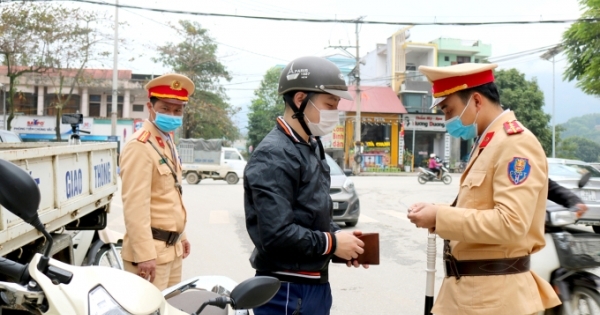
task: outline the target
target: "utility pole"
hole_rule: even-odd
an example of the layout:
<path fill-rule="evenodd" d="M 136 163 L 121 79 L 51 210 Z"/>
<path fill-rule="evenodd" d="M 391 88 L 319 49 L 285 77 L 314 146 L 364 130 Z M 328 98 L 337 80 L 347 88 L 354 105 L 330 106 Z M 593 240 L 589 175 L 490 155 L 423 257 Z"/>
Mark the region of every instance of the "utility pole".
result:
<path fill-rule="evenodd" d="M 355 148 L 355 157 L 359 155 L 361 146 L 357 145 L 361 142 L 361 107 L 360 84 L 360 64 L 359 41 L 359 25 L 364 16 L 358 17 L 355 23 L 356 45 L 354 46 L 341 46 L 343 45 L 334 46 L 330 45 L 326 48 L 338 48 L 343 50 L 349 55 L 355 58 L 355 68 L 353 71 L 356 82 L 356 95 L 354 100 L 356 105 L 355 128 L 354 138 Z M 353 174 L 360 174 L 360 163 L 355 162 L 353 169 Z M 356 54 L 354 55 L 346 50 L 349 48 L 356 48 Z"/>
<path fill-rule="evenodd" d="M 355 157 L 360 153 L 358 149 L 362 147 L 361 142 L 361 103 L 360 80 L 360 72 L 359 33 L 359 21 L 364 17 L 359 17 L 355 25 L 356 43 L 356 64 L 355 68 L 356 88 L 356 95 L 355 99 L 356 109 L 355 119 L 356 117 L 355 128 Z M 360 163 L 355 161 L 355 166 L 353 172 L 357 176 L 360 172 Z"/>
<path fill-rule="evenodd" d="M 113 61 L 112 96 L 111 119 L 111 136 L 116 136 L 117 116 L 117 112 L 118 104 L 117 106 L 118 98 L 118 0 L 114 0 L 116 1 L 115 12 L 115 25 L 114 44 Z"/>
<path fill-rule="evenodd" d="M 540 58 L 552 62 L 553 66 L 552 71 L 553 72 L 552 79 L 552 158 L 555 158 L 556 136 L 555 108 L 555 56 L 561 53 L 563 49 L 561 45 L 557 45 L 546 52 Z"/>

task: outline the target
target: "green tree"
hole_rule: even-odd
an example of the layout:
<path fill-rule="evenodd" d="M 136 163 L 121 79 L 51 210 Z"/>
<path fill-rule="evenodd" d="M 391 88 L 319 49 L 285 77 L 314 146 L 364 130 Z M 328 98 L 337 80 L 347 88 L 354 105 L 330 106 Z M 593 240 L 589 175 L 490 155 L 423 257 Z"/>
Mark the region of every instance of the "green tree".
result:
<path fill-rule="evenodd" d="M 586 93 L 592 95 L 600 95 L 600 35 L 600 23 L 582 20 L 572 24 L 563 34 L 563 41 L 562 46 L 567 57 L 568 66 L 564 74 L 564 78 L 569 81 L 578 80 L 578 86 Z M 600 18 L 600 0 L 579 0 L 582 13 L 581 19 Z"/>
<path fill-rule="evenodd" d="M 88 12 L 78 8 L 68 8 L 54 3 L 42 2 L 36 3 L 25 2 L 21 3 L 7 4 L 0 9 L 0 52 L 2 62 L 7 68 L 6 75 L 9 79 L 7 106 L 8 115 L 6 128 L 10 131 L 15 109 L 15 97 L 19 95 L 16 86 L 21 78 L 24 84 L 28 79 L 22 77 L 27 74 L 41 75 L 45 73 L 56 76 L 56 71 L 61 65 L 74 64 L 76 59 L 79 63 L 93 53 L 93 47 L 98 41 L 96 29 L 89 26 L 98 21 L 102 18 L 95 12 Z"/>
<path fill-rule="evenodd" d="M 565 131 L 561 135 L 565 137 L 578 136 L 588 139 L 600 144 L 600 129 L 597 127 L 600 127 L 600 114 L 589 114 L 579 117 L 575 117 L 570 119 L 564 124 L 560 125 Z"/>
<path fill-rule="evenodd" d="M 574 137 L 565 138 L 561 143 L 558 157 L 565 158 L 578 159 L 587 162 L 598 162 L 600 155 L 600 144 L 583 137 L 576 136 Z"/>
<path fill-rule="evenodd" d="M 216 54 L 218 46 L 214 39 L 209 36 L 207 29 L 201 27 L 200 23 L 184 20 L 180 20 L 178 26 L 172 26 L 183 40 L 176 44 L 171 42 L 157 48 L 159 56 L 156 60 L 171 68 L 174 72 L 186 75 L 193 81 L 196 87 L 196 91 L 191 97 L 184 111 L 183 138 L 223 138 L 234 140 L 239 137 L 239 131 L 231 118 L 240 110 L 231 106 L 227 101 L 224 89 L 220 83 L 222 79 L 229 81 L 231 77 L 225 67 L 218 59 Z"/>
<path fill-rule="evenodd" d="M 543 112 L 544 98 L 543 92 L 539 88 L 535 78 L 530 81 L 526 80 L 525 75 L 514 68 L 506 70 L 500 70 L 495 73 L 495 81 L 499 89 L 501 103 L 505 108 L 513 111 L 520 122 L 534 134 L 542 145 L 547 155 L 550 155 L 552 150 L 552 131 L 549 125 L 551 116 Z M 556 129 L 557 137 L 556 142 L 558 143 L 559 128 Z"/>
<path fill-rule="evenodd" d="M 283 114 L 285 106 L 282 97 L 278 95 L 278 85 L 279 79 L 282 69 L 281 67 L 271 67 L 265 74 L 258 89 L 254 91 L 255 96 L 250 106 L 248 117 L 248 145 L 257 146 L 262 140 L 273 128 L 277 117 Z"/>

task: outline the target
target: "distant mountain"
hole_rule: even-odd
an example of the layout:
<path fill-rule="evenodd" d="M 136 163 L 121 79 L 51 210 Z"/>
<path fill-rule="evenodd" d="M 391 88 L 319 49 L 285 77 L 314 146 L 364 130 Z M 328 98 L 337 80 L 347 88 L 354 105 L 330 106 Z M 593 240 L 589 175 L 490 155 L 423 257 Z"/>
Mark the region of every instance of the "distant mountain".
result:
<path fill-rule="evenodd" d="M 575 136 L 586 138 L 600 144 L 600 112 L 595 114 L 589 114 L 582 116 L 569 119 L 565 124 L 558 125 L 565 129 L 560 134 L 560 138 L 564 139 Z"/>

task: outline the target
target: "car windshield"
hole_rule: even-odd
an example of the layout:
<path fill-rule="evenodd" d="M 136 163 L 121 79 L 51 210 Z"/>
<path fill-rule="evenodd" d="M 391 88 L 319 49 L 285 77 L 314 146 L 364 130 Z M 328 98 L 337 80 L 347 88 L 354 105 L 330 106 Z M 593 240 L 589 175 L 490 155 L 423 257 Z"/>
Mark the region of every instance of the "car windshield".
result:
<path fill-rule="evenodd" d="M 330 175 L 344 175 L 344 173 L 337 163 L 328 155 L 326 153 L 326 160 L 330 168 Z"/>
<path fill-rule="evenodd" d="M 549 163 L 549 176 L 551 177 L 555 176 L 566 177 L 574 177 L 579 178 L 583 175 L 590 172 L 592 177 L 600 177 L 600 171 L 589 165 L 573 164 L 566 163 L 566 164 L 553 163 Z"/>
<path fill-rule="evenodd" d="M 21 140 L 17 135 L 10 133 L 1 133 L 0 135 L 2 142 L 12 143 L 16 143 L 21 142 Z"/>

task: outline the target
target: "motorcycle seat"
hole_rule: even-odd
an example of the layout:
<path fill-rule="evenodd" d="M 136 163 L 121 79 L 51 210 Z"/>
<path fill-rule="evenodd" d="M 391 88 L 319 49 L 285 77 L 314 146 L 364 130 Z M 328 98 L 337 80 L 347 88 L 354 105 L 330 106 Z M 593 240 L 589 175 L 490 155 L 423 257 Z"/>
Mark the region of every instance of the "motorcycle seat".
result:
<path fill-rule="evenodd" d="M 191 288 L 179 294 L 167 299 L 167 302 L 174 307 L 186 313 L 190 314 L 197 311 L 200 306 L 205 302 L 209 300 L 220 296 L 219 294 L 201 289 Z M 200 315 L 228 315 L 228 308 L 223 309 L 213 306 L 207 306 Z"/>

